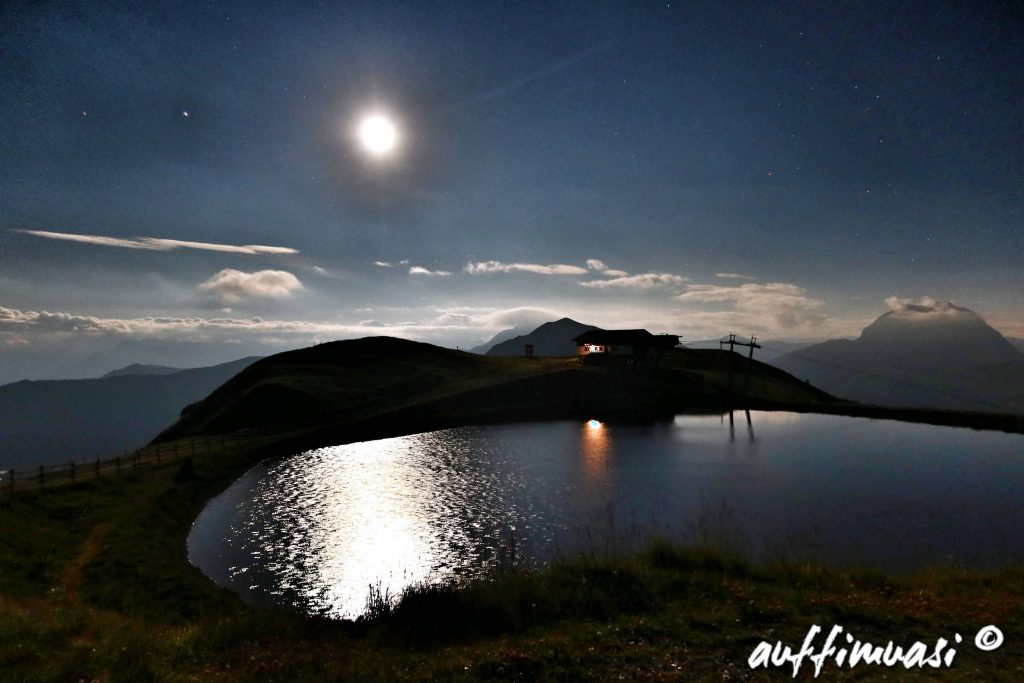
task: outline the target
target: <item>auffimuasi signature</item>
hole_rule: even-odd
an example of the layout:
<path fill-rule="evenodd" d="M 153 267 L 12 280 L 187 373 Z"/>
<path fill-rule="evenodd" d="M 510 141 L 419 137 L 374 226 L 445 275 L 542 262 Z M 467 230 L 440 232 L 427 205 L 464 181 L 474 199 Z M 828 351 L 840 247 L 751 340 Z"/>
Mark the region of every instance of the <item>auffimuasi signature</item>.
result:
<path fill-rule="evenodd" d="M 749 668 L 780 668 L 790 664 L 794 679 L 806 661 L 814 666 L 814 677 L 818 677 L 826 663 L 831 660 L 839 667 L 853 668 L 861 664 L 890 667 L 902 666 L 907 669 L 951 667 L 957 653 L 954 646 L 964 642 L 961 634 L 955 633 L 951 641 L 940 637 L 933 644 L 917 641 L 907 646 L 899 645 L 891 641 L 881 646 L 859 639 L 839 625 L 834 625 L 818 650 L 814 642 L 822 631 L 822 627 L 816 624 L 811 626 L 801 646 L 796 650 L 781 641 L 763 641 L 756 646 L 748 659 Z M 984 651 L 993 651 L 1003 644 L 1004 637 L 1002 631 L 994 625 L 987 625 L 978 630 L 974 639 L 975 648 Z"/>

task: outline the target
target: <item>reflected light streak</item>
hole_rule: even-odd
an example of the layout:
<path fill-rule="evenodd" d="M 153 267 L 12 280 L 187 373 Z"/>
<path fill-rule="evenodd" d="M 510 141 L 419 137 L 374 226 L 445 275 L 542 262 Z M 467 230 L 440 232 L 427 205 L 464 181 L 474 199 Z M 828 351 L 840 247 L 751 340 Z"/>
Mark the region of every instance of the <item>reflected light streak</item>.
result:
<path fill-rule="evenodd" d="M 603 480 L 607 474 L 608 458 L 610 447 L 610 440 L 606 426 L 602 423 L 592 419 L 586 423 L 581 436 L 581 449 L 583 457 L 584 469 L 588 480 L 593 481 Z"/>
<path fill-rule="evenodd" d="M 318 570 L 319 578 L 315 583 L 325 588 L 324 606 L 338 612 L 338 606 L 361 605 L 371 584 L 395 594 L 407 585 L 429 579 L 434 553 L 430 546 L 431 530 L 420 513 L 427 490 L 422 487 L 407 488 L 408 465 L 401 456 L 403 443 L 393 443 L 391 450 L 370 442 L 349 445 L 343 457 L 348 459 L 343 478 L 331 473 L 320 509 L 319 522 L 311 528 L 317 553 L 312 565 Z M 296 482 L 299 487 L 311 488 L 317 485 L 312 479 L 320 473 L 313 469 L 304 479 Z"/>

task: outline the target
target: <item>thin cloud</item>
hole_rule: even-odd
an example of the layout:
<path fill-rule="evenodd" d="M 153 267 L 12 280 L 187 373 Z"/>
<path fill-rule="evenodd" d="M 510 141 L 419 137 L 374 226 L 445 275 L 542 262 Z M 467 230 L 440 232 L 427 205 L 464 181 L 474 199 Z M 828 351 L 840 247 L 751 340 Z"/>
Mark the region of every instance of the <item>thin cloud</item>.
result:
<path fill-rule="evenodd" d="M 372 263 L 376 266 L 384 268 L 392 268 L 397 266 L 401 266 L 408 265 L 409 262 L 408 259 L 404 259 L 397 262 L 379 261 L 375 261 Z"/>
<path fill-rule="evenodd" d="M 452 275 L 449 271 L 438 270 L 432 271 L 426 268 L 419 266 L 411 266 L 408 271 L 410 275 L 440 276 L 442 277 Z"/>
<path fill-rule="evenodd" d="M 303 289 L 301 282 L 292 274 L 286 271 L 266 270 L 248 273 L 232 269 L 224 269 L 199 285 L 201 291 L 223 303 L 236 303 L 246 299 L 259 298 L 281 299 L 290 297 L 296 291 Z"/>
<path fill-rule="evenodd" d="M 917 299 L 900 298 L 895 296 L 890 296 L 884 300 L 891 312 L 905 314 L 940 315 L 958 315 L 967 311 L 950 301 L 938 300 L 927 296 Z"/>
<path fill-rule="evenodd" d="M 749 279 L 747 280 L 756 279 L 751 276 L 743 274 L 737 273 L 717 273 L 715 277 L 726 279 Z"/>
<path fill-rule="evenodd" d="M 468 263 L 463 269 L 468 273 L 474 274 L 497 273 L 526 272 L 547 275 L 579 275 L 588 273 L 587 269 L 577 266 L 562 264 L 553 264 L 547 265 L 523 263 L 505 263 L 497 261 L 484 261 L 486 262 Z"/>
<path fill-rule="evenodd" d="M 279 255 L 284 254 L 299 254 L 298 250 L 286 247 L 259 245 L 234 245 L 148 237 L 126 238 L 35 230 L 13 230 L 20 233 L 44 238 L 113 247 L 154 251 L 171 251 L 179 249 L 190 249 L 254 255 L 259 254 Z"/>
<path fill-rule="evenodd" d="M 648 290 L 681 286 L 688 281 L 688 278 L 668 273 L 646 273 L 629 276 L 625 275 L 606 280 L 592 280 L 578 283 L 582 286 L 595 289 Z M 604 274 L 610 274 L 606 270 Z"/>
<path fill-rule="evenodd" d="M 570 67 L 596 53 L 605 50 L 619 41 L 613 39 L 585 49 L 530 74 L 507 82 L 484 92 L 478 94 L 451 107 L 448 111 L 457 111 L 466 107 L 476 105 L 507 94 L 525 86 L 537 80 L 550 76 Z"/>
<path fill-rule="evenodd" d="M 550 309 L 523 307 L 508 309 L 497 309 L 486 307 L 455 306 L 433 309 L 438 312 L 434 322 L 448 326 L 464 328 L 468 331 L 486 331 L 495 332 L 512 327 L 527 325 L 538 326 L 542 323 L 558 319 L 565 316 Z"/>
<path fill-rule="evenodd" d="M 604 262 L 598 259 L 587 259 L 586 263 L 588 269 L 599 272 L 603 275 L 610 277 L 624 277 L 629 274 L 625 271 L 608 268 Z"/>

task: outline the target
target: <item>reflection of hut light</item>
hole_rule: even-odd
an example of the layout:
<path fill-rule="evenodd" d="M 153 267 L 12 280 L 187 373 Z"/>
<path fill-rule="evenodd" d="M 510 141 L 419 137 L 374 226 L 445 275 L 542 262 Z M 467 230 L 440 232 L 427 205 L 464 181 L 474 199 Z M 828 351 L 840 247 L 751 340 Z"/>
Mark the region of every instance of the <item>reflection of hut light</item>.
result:
<path fill-rule="evenodd" d="M 584 470 L 588 479 L 592 481 L 602 481 L 606 478 L 610 445 L 609 432 L 604 423 L 596 419 L 592 419 L 587 421 L 581 431 L 581 453 L 583 457 Z"/>

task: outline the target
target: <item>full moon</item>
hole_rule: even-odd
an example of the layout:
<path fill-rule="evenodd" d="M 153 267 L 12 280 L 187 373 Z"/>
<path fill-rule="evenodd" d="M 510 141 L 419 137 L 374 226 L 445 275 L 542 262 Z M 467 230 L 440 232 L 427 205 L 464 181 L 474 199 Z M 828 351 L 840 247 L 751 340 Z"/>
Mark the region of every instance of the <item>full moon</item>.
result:
<path fill-rule="evenodd" d="M 383 115 L 376 114 L 367 117 L 361 123 L 358 130 L 359 139 L 366 151 L 375 156 L 385 156 L 394 150 L 398 141 L 398 134 L 394 123 Z"/>

